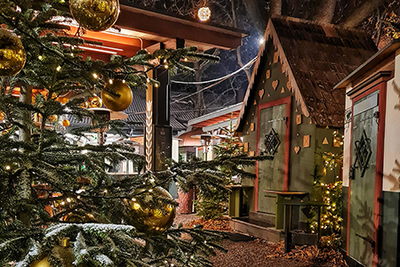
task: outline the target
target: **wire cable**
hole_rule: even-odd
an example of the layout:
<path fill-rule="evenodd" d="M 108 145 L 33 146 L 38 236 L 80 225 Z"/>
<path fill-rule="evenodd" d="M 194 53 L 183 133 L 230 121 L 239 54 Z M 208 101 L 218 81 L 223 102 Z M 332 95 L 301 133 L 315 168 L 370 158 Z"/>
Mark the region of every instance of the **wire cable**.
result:
<path fill-rule="evenodd" d="M 245 65 L 236 71 L 223 77 L 208 81 L 200 82 L 197 83 L 208 83 L 214 81 L 218 81 L 200 90 L 188 95 L 176 100 L 174 100 L 170 103 L 173 103 L 181 101 L 184 99 L 188 98 L 201 92 L 213 87 L 218 84 L 232 76 L 241 71 L 248 66 L 254 63 L 257 58 L 258 57 L 255 57 L 249 62 Z M 192 82 L 194 83 L 187 83 L 190 84 L 194 84 L 197 82 Z M 173 82 L 172 80 L 171 82 Z M 183 81 L 182 83 L 184 83 Z"/>
<path fill-rule="evenodd" d="M 251 60 L 239 69 L 230 74 L 229 74 L 225 76 L 210 80 L 206 81 L 194 82 L 187 82 L 183 81 L 171 80 L 172 83 L 182 84 L 195 85 L 205 84 L 219 81 L 220 80 L 228 78 L 236 74 L 249 66 L 253 63 L 254 63 L 257 58 L 257 56 Z"/>

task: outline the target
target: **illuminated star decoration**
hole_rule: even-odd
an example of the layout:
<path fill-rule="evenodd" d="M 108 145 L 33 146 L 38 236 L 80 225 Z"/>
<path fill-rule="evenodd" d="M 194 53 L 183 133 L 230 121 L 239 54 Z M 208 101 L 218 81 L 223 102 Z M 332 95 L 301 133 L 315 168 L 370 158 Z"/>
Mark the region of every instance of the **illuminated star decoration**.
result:
<path fill-rule="evenodd" d="M 211 11 L 209 7 L 205 6 L 203 7 L 201 7 L 198 11 L 198 16 L 199 20 L 204 22 L 205 21 L 209 20 L 211 16 Z"/>

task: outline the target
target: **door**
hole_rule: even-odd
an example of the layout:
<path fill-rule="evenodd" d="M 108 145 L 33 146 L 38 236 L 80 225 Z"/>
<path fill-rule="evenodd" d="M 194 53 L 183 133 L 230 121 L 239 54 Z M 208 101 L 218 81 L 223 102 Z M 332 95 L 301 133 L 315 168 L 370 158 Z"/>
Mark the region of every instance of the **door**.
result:
<path fill-rule="evenodd" d="M 355 102 L 353 108 L 352 161 L 352 166 L 350 196 L 349 241 L 349 254 L 366 266 L 372 266 L 373 258 L 373 250 L 375 245 L 373 241 L 374 237 L 374 218 L 375 196 L 376 162 L 377 150 L 378 122 L 377 118 L 379 107 L 379 92 L 377 91 Z"/>
<path fill-rule="evenodd" d="M 270 161 L 268 160 L 260 161 L 258 166 L 258 204 L 257 202 L 258 211 L 276 215 L 277 200 L 276 198 L 276 194 L 266 194 L 264 190 L 284 191 L 285 162 L 285 146 L 287 126 L 287 104 L 281 104 L 270 107 L 260 109 L 259 118 L 260 118 L 259 127 L 259 131 L 258 150 L 260 154 L 263 153 L 268 155 L 272 155 L 274 159 Z"/>

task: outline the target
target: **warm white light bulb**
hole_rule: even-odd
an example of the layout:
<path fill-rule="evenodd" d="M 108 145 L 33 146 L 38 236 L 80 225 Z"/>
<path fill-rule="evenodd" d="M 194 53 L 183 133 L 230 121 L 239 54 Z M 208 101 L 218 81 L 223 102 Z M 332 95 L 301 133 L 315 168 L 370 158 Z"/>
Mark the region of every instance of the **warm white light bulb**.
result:
<path fill-rule="evenodd" d="M 201 21 L 206 21 L 210 19 L 211 15 L 211 11 L 209 7 L 201 7 L 198 11 L 198 17 L 200 20 Z"/>

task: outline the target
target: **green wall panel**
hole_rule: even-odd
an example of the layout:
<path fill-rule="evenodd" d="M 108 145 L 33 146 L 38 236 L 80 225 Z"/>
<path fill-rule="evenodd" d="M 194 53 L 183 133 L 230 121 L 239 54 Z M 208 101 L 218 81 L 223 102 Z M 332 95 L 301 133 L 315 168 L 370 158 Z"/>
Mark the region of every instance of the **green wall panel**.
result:
<path fill-rule="evenodd" d="M 383 207 L 382 214 L 383 212 L 382 224 L 383 228 L 382 237 L 382 256 L 380 266 L 383 267 L 393 267 L 400 266 L 400 256 L 399 223 L 400 211 L 399 207 L 400 201 L 400 192 L 390 192 L 384 191 L 382 195 L 383 197 Z"/>

